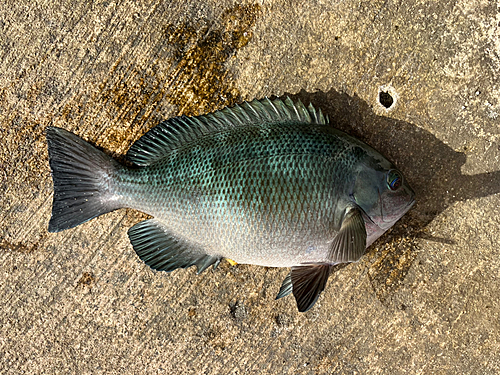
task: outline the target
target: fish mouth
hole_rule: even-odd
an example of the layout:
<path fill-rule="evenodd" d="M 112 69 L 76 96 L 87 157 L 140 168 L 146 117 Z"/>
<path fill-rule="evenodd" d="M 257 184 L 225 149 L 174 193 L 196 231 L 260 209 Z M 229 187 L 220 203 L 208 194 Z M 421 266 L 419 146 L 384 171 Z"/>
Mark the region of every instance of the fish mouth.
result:
<path fill-rule="evenodd" d="M 382 197 L 380 191 L 378 193 L 379 197 L 380 215 L 381 219 L 378 225 L 381 229 L 387 229 L 408 212 L 415 203 L 416 202 L 415 195 L 414 191 L 410 188 L 407 187 L 406 190 L 408 193 L 409 198 L 407 204 L 401 209 L 396 211 L 389 215 L 384 215 L 384 206 L 382 201 Z"/>

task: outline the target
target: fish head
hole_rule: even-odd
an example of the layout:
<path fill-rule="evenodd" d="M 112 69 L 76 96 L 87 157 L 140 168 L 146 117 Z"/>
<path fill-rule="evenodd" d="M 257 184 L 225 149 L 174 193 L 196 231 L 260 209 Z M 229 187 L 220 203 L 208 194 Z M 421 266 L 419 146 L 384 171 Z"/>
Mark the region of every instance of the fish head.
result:
<path fill-rule="evenodd" d="M 379 155 L 376 157 L 369 157 L 367 161 L 359 164 L 351 196 L 370 221 L 382 230 L 382 233 L 389 228 L 407 212 L 411 208 L 415 201 L 415 194 L 401 172 L 394 167 L 389 161 Z"/>

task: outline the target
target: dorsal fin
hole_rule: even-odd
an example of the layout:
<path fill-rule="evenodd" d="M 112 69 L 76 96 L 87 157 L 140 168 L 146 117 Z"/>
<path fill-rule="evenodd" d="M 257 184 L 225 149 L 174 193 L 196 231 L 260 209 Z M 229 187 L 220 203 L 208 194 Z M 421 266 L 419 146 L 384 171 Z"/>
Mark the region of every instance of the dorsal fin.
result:
<path fill-rule="evenodd" d="M 288 97 L 283 101 L 279 99 L 271 100 L 267 98 L 242 103 L 231 108 L 227 107 L 221 110 L 205 115 L 193 117 L 181 116 L 164 121 L 149 131 L 132 145 L 127 154 L 128 160 L 138 166 L 144 166 L 152 164 L 161 159 L 185 142 L 189 142 L 207 134 L 241 126 L 294 122 L 317 124 L 328 124 L 328 119 L 323 116 L 321 110 L 317 111 L 311 104 L 306 108 L 299 100 L 295 103 Z"/>

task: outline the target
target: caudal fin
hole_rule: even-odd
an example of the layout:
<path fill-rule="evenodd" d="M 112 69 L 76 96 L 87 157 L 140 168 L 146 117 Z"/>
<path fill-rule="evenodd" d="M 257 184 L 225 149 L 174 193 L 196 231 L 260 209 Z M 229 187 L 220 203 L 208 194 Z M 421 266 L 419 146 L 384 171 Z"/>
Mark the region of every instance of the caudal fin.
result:
<path fill-rule="evenodd" d="M 122 167 L 118 162 L 74 134 L 63 129 L 49 126 L 46 131 L 50 164 L 54 187 L 52 214 L 49 224 L 48 232 L 57 232 L 74 227 L 104 213 L 120 208 L 114 196 L 110 190 L 110 183 L 115 172 Z"/>

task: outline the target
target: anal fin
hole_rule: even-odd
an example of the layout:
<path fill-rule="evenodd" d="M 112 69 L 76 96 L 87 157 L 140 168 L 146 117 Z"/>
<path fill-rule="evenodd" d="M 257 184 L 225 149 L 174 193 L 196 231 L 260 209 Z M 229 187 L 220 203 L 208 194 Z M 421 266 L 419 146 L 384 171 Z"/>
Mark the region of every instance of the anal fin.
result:
<path fill-rule="evenodd" d="M 175 236 L 160 222 L 154 219 L 151 219 L 140 222 L 129 229 L 128 234 L 133 247 L 140 259 L 154 270 L 170 272 L 178 268 L 185 268 L 196 265 L 199 274 L 213 264 L 215 267 L 219 264 L 221 257 L 209 255 L 195 245 Z"/>
<path fill-rule="evenodd" d="M 288 274 L 283 281 L 278 294 L 276 297 L 276 300 L 287 296 L 292 293 L 293 286 L 292 285 L 291 277 L 291 273 L 288 273 Z"/>
<path fill-rule="evenodd" d="M 319 264 L 311 264 L 292 267 L 291 274 L 292 291 L 297 303 L 297 305 L 299 312 L 306 312 L 315 304 L 320 294 L 324 289 L 329 276 L 330 275 L 331 265 L 321 263 Z"/>

